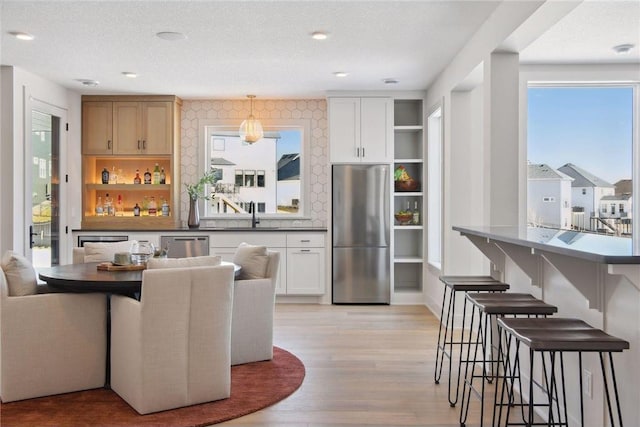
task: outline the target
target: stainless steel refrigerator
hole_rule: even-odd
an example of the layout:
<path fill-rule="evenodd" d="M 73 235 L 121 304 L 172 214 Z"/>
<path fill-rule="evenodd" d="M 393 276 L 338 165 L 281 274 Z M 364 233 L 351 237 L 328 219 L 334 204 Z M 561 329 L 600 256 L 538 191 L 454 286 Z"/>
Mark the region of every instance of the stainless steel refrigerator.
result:
<path fill-rule="evenodd" d="M 390 166 L 386 165 L 334 165 L 332 169 L 332 285 L 333 303 L 390 304 L 390 299 Z"/>

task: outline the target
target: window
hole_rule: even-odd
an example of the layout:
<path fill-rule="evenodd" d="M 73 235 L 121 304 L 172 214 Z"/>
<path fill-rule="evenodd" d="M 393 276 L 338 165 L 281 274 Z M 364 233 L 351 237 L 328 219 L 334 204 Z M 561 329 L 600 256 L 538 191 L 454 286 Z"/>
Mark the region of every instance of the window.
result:
<path fill-rule="evenodd" d="M 254 187 L 255 185 L 255 170 L 244 170 L 244 186 L 247 187 Z"/>
<path fill-rule="evenodd" d="M 568 228 L 593 232 L 602 232 L 631 238 L 631 228 L 615 213 L 620 201 L 614 201 L 630 187 L 634 172 L 633 154 L 635 145 L 640 145 L 634 138 L 634 111 L 638 102 L 638 84 L 601 84 L 540 83 L 528 85 L 527 93 L 527 153 L 529 166 L 528 181 L 528 223 L 556 228 L 566 223 Z M 542 191 L 558 194 L 564 201 L 567 194 L 568 205 L 554 206 L 549 204 L 554 197 L 544 195 L 542 202 L 531 195 L 540 197 Z M 603 227 L 602 222 L 605 218 L 609 226 Z M 572 214 L 583 211 L 583 215 Z"/>
<path fill-rule="evenodd" d="M 624 204 L 620 203 L 619 206 L 619 211 L 620 213 L 624 213 L 625 211 L 625 209 Z"/>
<path fill-rule="evenodd" d="M 555 197 L 543 197 L 543 202 L 555 202 Z"/>
<path fill-rule="evenodd" d="M 427 154 L 428 176 L 428 207 L 427 226 L 428 234 L 427 238 L 428 254 L 428 262 L 441 270 L 442 236 L 442 219 L 441 215 L 442 207 L 442 191 L 441 187 L 442 179 L 442 107 L 438 106 L 427 118 Z"/>
<path fill-rule="evenodd" d="M 47 163 L 46 159 L 39 159 L 39 178 L 47 178 Z"/>
<path fill-rule="evenodd" d="M 256 211 L 269 215 L 302 215 L 304 207 L 304 193 L 305 147 L 308 143 L 309 120 L 289 120 L 293 123 L 272 128 L 265 126 L 265 137 L 253 144 L 242 143 L 238 135 L 238 127 L 234 125 L 204 125 L 204 165 L 219 170 L 211 199 L 205 206 L 204 217 L 218 217 L 239 214 L 248 214 L 248 203 L 252 201 L 256 203 Z"/>

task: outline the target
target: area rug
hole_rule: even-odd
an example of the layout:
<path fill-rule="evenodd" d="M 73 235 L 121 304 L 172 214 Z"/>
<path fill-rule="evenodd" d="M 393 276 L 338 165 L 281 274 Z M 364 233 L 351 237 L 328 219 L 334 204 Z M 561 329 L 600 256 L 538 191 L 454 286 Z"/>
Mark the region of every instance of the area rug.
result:
<path fill-rule="evenodd" d="M 98 389 L 8 403 L 0 405 L 0 426 L 5 427 L 35 426 L 42 427 L 50 426 L 63 427 L 97 426 L 110 427 L 132 426 L 177 427 L 199 427 L 217 423 L 239 417 L 272 405 L 288 396 L 300 387 L 305 375 L 305 367 L 297 357 L 283 349 L 274 346 L 274 358 L 270 361 L 252 363 L 231 367 L 231 395 L 229 399 L 141 416 L 114 392 L 108 389 Z"/>

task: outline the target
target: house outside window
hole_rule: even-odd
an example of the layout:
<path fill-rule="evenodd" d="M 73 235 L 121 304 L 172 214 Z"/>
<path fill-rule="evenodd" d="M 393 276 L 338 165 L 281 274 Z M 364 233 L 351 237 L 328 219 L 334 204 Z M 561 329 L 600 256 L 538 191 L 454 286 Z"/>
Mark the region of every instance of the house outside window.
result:
<path fill-rule="evenodd" d="M 215 124 L 203 126 L 202 151 L 204 158 L 202 164 L 209 165 L 213 170 L 222 169 L 215 184 L 215 191 L 211 199 L 205 205 L 204 217 L 227 217 L 237 214 L 248 214 L 248 203 L 252 201 L 256 204 L 256 212 L 277 216 L 284 215 L 303 215 L 308 206 L 305 202 L 304 191 L 309 191 L 309 185 L 304 183 L 305 169 L 305 154 L 310 138 L 309 124 L 307 120 L 298 120 L 290 119 L 291 124 L 285 124 L 277 128 L 265 128 L 265 136 L 251 145 L 240 141 L 237 125 Z M 283 118 L 282 123 L 290 122 Z M 294 204 L 292 200 L 301 201 Z"/>
<path fill-rule="evenodd" d="M 527 198 L 528 224 L 555 227 L 549 219 L 564 215 L 559 210 L 567 209 L 571 218 L 567 228 L 596 232 L 605 232 L 631 238 L 630 220 L 633 216 L 620 209 L 615 183 L 630 181 L 636 173 L 633 153 L 640 145 L 634 136 L 640 88 L 638 84 L 619 84 L 579 81 L 573 82 L 549 81 L 549 73 L 543 78 L 535 71 L 530 72 L 525 69 L 522 74 L 528 83 L 526 91 L 527 105 L 527 164 L 547 164 L 571 181 L 567 199 L 561 194 L 562 205 L 552 208 L 551 198 L 546 196 L 539 206 L 531 205 L 531 194 Z M 542 190 L 551 184 L 539 178 L 533 194 Z M 527 192 L 532 193 L 532 180 L 528 177 Z M 601 218 L 606 218 L 610 227 L 602 228 Z M 640 245 L 634 230 L 635 244 Z M 626 223 L 619 217 L 624 212 Z M 605 157 L 602 147 L 607 147 Z M 540 221 L 533 223 L 531 217 Z M 568 200 L 568 209 L 563 200 Z"/>

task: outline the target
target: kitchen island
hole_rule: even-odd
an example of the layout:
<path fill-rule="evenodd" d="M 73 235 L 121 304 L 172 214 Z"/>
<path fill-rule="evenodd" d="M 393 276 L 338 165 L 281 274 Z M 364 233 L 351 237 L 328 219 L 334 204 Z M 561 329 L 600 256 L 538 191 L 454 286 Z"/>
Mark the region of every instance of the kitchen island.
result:
<path fill-rule="evenodd" d="M 471 241 L 491 262 L 491 275 L 510 284 L 512 292 L 527 292 L 551 304 L 558 306 L 558 316 L 580 318 L 588 323 L 630 343 L 630 350 L 614 356 L 623 415 L 625 425 L 640 425 L 640 408 L 637 391 L 640 384 L 640 370 L 636 369 L 640 357 L 640 254 L 633 251 L 632 239 L 558 229 L 523 227 L 474 227 L 454 226 L 453 228 Z M 583 369 L 592 381 L 586 381 L 582 391 L 585 396 L 585 419 L 591 420 L 591 426 L 607 426 L 607 416 L 604 409 L 603 387 L 599 361 L 596 355 L 588 354 Z M 567 360 L 567 394 L 570 425 L 576 425 L 579 418 L 579 391 L 576 364 Z"/>

